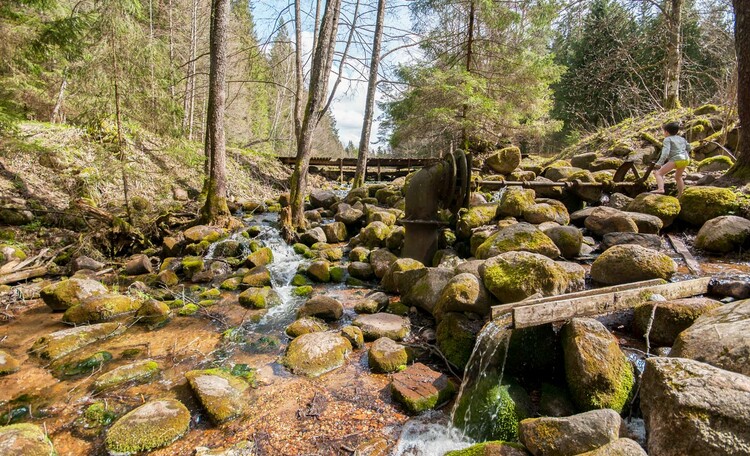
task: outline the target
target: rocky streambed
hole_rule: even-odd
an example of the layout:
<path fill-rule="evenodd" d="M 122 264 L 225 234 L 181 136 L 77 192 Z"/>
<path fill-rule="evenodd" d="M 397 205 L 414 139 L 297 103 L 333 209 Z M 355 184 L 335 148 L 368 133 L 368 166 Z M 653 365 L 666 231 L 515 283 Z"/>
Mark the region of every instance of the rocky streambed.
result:
<path fill-rule="evenodd" d="M 470 209 L 443 215 L 446 226 L 439 234 L 439 249 L 430 265 L 399 256 L 404 240 L 403 215 L 406 178 L 395 181 L 343 192 L 313 191 L 306 216 L 313 224 L 293 246 L 282 242 L 275 212 L 243 215 L 244 228 L 234 232 L 200 225 L 165 239 L 160 251 L 132 256 L 114 271 L 84 256 L 72 259 L 67 276 L 2 289 L 3 306 L 10 316 L 0 330 L 0 454 L 252 454 L 463 455 L 750 454 L 750 382 L 747 369 L 750 321 L 748 266 L 737 253 L 748 241 L 750 221 L 737 215 L 741 203 L 730 189 L 691 187 L 681 199 L 660 195 L 549 194 L 511 187 L 496 195 L 474 193 Z M 692 276 L 680 256 L 669 248 L 661 234 L 668 230 L 700 248 L 702 257 L 704 273 L 716 276 L 705 296 L 672 300 L 646 292 L 634 308 L 598 317 L 580 317 L 513 330 L 507 315 L 488 322 L 492 306 L 597 287 L 652 279 L 679 280 Z M 496 162 L 514 160 L 514 152 L 503 151 Z M 271 211 L 288 204 L 283 194 Z M 5 247 L 6 259 L 19 254 Z"/>

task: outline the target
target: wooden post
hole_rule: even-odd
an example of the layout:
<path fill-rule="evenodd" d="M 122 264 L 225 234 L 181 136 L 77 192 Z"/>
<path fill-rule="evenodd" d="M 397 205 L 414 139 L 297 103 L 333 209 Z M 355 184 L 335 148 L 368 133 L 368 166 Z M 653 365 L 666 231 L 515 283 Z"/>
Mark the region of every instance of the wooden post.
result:
<path fill-rule="evenodd" d="M 513 328 L 522 328 L 566 320 L 571 318 L 589 316 L 609 313 L 633 307 L 647 300 L 651 294 L 659 294 L 670 300 L 705 294 L 708 290 L 708 286 L 712 278 L 706 277 L 697 279 L 659 285 L 642 287 L 623 291 L 605 292 L 589 296 L 585 296 L 569 299 L 564 295 L 559 296 L 559 300 L 529 305 L 522 305 L 513 309 Z"/>
<path fill-rule="evenodd" d="M 378 181 L 382 180 L 381 179 L 381 163 L 380 159 L 378 159 L 377 164 L 378 164 L 377 173 L 378 178 L 377 176 Z"/>

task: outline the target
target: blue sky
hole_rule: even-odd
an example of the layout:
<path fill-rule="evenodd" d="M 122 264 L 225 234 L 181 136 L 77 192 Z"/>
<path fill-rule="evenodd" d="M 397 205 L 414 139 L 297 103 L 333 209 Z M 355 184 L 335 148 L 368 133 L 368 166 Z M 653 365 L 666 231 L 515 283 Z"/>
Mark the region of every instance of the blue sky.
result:
<path fill-rule="evenodd" d="M 350 140 L 357 146 L 359 142 L 367 88 L 367 82 L 362 75 L 367 75 L 374 29 L 376 0 L 361 0 L 357 24 L 355 28 L 357 44 L 353 44 L 350 49 L 351 58 L 347 60 L 344 72 L 345 79 L 340 84 L 331 107 L 332 112 L 337 124 L 340 138 L 345 146 Z M 293 16 L 293 4 L 286 1 L 260 0 L 250 0 L 256 24 L 256 32 L 261 43 L 270 41 L 275 30 L 279 19 L 290 21 Z M 385 29 L 385 36 L 403 35 L 402 30 L 411 30 L 411 22 L 407 6 L 409 0 L 389 0 L 387 4 L 389 10 L 386 16 Z M 304 19 L 303 48 L 307 56 L 312 48 L 315 0 L 303 0 L 302 7 Z M 353 0 L 344 0 L 341 24 L 339 28 L 339 52 L 343 51 L 345 41 L 349 33 L 354 4 Z M 415 48 L 393 52 L 386 57 L 381 68 L 381 76 L 396 64 L 419 58 Z M 410 37 L 396 39 L 384 40 L 382 53 L 387 53 L 395 47 L 411 41 Z M 373 130 L 371 148 L 377 148 L 379 144 L 374 144 L 377 140 L 378 118 L 382 112 L 376 110 Z M 330 86 L 332 87 L 339 68 L 338 58 L 334 65 Z M 289 22 L 288 31 L 293 34 L 293 24 Z M 382 92 L 378 91 L 377 99 L 382 101 Z"/>

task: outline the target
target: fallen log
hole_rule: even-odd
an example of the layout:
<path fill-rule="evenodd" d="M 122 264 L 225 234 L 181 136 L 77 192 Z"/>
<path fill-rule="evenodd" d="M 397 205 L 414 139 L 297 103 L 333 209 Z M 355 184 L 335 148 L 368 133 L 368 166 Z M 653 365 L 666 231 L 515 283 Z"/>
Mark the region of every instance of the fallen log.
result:
<path fill-rule="evenodd" d="M 680 254 L 683 258 L 688 268 L 693 274 L 698 275 L 702 274 L 702 269 L 700 265 L 691 254 L 682 240 L 676 236 L 672 234 L 667 234 L 668 239 L 676 252 Z"/>
<path fill-rule="evenodd" d="M 606 292 L 600 289 L 598 294 L 571 298 L 565 295 L 559 296 L 557 300 L 534 304 L 525 304 L 513 309 L 513 328 L 522 328 L 566 320 L 570 318 L 598 315 L 617 311 L 633 307 L 645 301 L 653 294 L 658 294 L 669 300 L 690 297 L 707 293 L 711 277 L 704 277 L 685 281 L 640 287 L 627 290 Z"/>
<path fill-rule="evenodd" d="M 37 267 L 28 269 L 14 272 L 7 274 L 0 275 L 0 285 L 5 285 L 15 283 L 34 278 L 41 277 L 47 274 L 48 270 L 46 266 Z"/>

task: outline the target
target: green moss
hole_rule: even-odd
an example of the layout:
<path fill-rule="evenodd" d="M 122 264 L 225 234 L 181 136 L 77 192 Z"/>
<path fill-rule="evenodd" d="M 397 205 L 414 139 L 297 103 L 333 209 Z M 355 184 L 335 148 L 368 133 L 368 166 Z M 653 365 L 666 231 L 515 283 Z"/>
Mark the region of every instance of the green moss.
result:
<path fill-rule="evenodd" d="M 310 283 L 310 282 L 304 275 L 300 274 L 295 274 L 291 281 L 291 285 L 298 287 L 311 284 Z"/>
<path fill-rule="evenodd" d="M 706 171 L 719 170 L 723 170 L 728 169 L 735 164 L 732 159 L 727 156 L 721 155 L 707 158 L 699 162 L 697 166 L 699 172 Z"/>
<path fill-rule="evenodd" d="M 183 269 L 188 277 L 192 277 L 196 273 L 203 271 L 205 265 L 202 257 L 193 256 L 191 257 L 185 257 L 182 262 Z"/>
<path fill-rule="evenodd" d="M 95 391 L 101 391 L 119 386 L 126 383 L 145 383 L 150 381 L 158 375 L 160 371 L 158 363 L 152 360 L 145 360 L 122 366 L 121 366 L 99 376 L 93 385 Z"/>
<path fill-rule="evenodd" d="M 85 427 L 102 427 L 107 426 L 113 422 L 116 419 L 117 415 L 106 407 L 106 403 L 100 401 L 91 405 L 85 410 L 83 415 L 86 422 Z"/>
<path fill-rule="evenodd" d="M 478 440 L 493 440 L 518 441 L 518 428 L 520 421 L 531 416 L 531 404 L 527 394 L 521 387 L 511 382 L 500 384 L 497 378 L 492 376 L 487 376 L 465 390 L 459 402 L 454 415 L 454 424 L 461 429 L 469 436 Z"/>
<path fill-rule="evenodd" d="M 198 305 L 191 303 L 187 303 L 189 304 L 186 304 L 178 310 L 178 314 L 183 316 L 187 316 L 192 315 L 198 312 L 200 308 Z"/>
<path fill-rule="evenodd" d="M 332 282 L 341 283 L 345 281 L 347 275 L 347 271 L 344 267 L 336 266 L 331 268 L 330 269 L 330 278 Z"/>
<path fill-rule="evenodd" d="M 472 322 L 462 314 L 456 313 L 446 313 L 438 325 L 436 331 L 437 344 L 441 351 L 448 361 L 460 369 L 464 369 L 470 357 L 474 347 L 481 322 Z"/>
<path fill-rule="evenodd" d="M 163 447 L 169 445 L 182 436 L 188 431 L 191 419 L 190 413 L 184 405 L 178 401 L 171 399 L 162 399 L 149 402 L 133 410 L 121 418 L 108 430 L 105 440 L 105 444 L 110 453 L 131 454 Z"/>
<path fill-rule="evenodd" d="M 504 448 L 511 448 L 519 451 L 511 454 L 527 454 L 526 449 L 521 444 L 499 441 L 490 441 L 473 445 L 467 448 L 460 450 L 449 451 L 443 456 L 481 456 L 504 455 L 506 454 Z"/>
<path fill-rule="evenodd" d="M 126 326 L 118 323 L 102 323 L 94 325 L 81 326 L 58 331 L 42 337 L 37 340 L 30 349 L 30 353 L 42 359 L 53 361 L 84 347 L 88 345 L 123 333 L 127 328 Z"/>
<path fill-rule="evenodd" d="M 293 289 L 292 292 L 295 296 L 304 297 L 309 296 L 312 294 L 313 290 L 312 286 L 308 285 L 303 285 L 305 286 L 298 286 Z"/>
<path fill-rule="evenodd" d="M 20 423 L 0 427 L 0 442 L 3 442 L 3 449 L 8 450 L 10 455 L 29 456 L 56 456 L 57 454 L 51 442 L 44 431 L 39 426 L 28 423 Z"/>
<path fill-rule="evenodd" d="M 321 319 L 314 317 L 303 317 L 291 323 L 285 330 L 285 333 L 292 338 L 300 336 L 307 333 L 326 331 L 328 330 L 328 325 Z"/>
<path fill-rule="evenodd" d="M 396 315 L 405 316 L 409 314 L 409 307 L 399 301 L 395 301 L 393 302 L 389 302 L 386 309 L 386 312 Z"/>
<path fill-rule="evenodd" d="M 719 106 L 712 104 L 706 104 L 694 109 L 693 114 L 697 116 L 701 115 L 705 115 L 714 114 L 721 112 L 721 108 Z"/>
<path fill-rule="evenodd" d="M 566 271 L 555 262 L 540 255 L 524 252 L 508 252 L 492 258 L 485 262 L 482 275 L 484 284 L 491 293 L 503 303 L 520 301 L 538 292 L 546 296 L 562 294 L 568 286 L 568 277 Z"/>
<path fill-rule="evenodd" d="M 105 364 L 112 360 L 112 354 L 106 351 L 99 351 L 87 357 L 67 363 L 65 363 L 55 368 L 63 377 L 78 376 L 78 375 L 89 374 L 101 368 Z"/>
<path fill-rule="evenodd" d="M 705 186 L 704 186 L 702 187 L 688 187 L 685 191 L 680 199 L 681 209 L 679 218 L 695 226 L 701 226 L 707 221 L 713 218 L 724 215 L 729 215 L 738 209 L 739 203 L 737 196 L 731 189 Z"/>
<path fill-rule="evenodd" d="M 464 209 L 459 215 L 459 219 L 457 223 L 456 228 L 458 235 L 463 238 L 470 238 L 473 229 L 488 224 L 494 220 L 498 211 L 498 204 L 481 204 L 483 205 L 474 206 L 468 209 Z"/>
<path fill-rule="evenodd" d="M 242 280 L 238 277 L 232 277 L 223 281 L 220 286 L 220 289 L 231 291 L 234 291 L 238 289 L 240 285 Z"/>
<path fill-rule="evenodd" d="M 502 230 L 492 235 L 476 249 L 475 256 L 479 259 L 486 259 L 504 253 L 514 251 L 523 251 L 541 254 L 546 256 L 555 257 L 559 256 L 559 251 L 550 238 L 534 227 L 528 224 L 516 224 Z"/>

